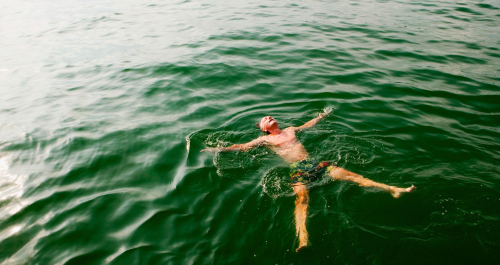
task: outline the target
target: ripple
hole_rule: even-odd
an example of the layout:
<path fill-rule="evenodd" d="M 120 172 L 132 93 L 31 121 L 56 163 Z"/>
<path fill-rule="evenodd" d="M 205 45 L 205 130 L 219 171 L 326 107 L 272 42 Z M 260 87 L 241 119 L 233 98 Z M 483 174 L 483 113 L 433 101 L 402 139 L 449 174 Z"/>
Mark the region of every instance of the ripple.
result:
<path fill-rule="evenodd" d="M 1 56 L 0 73 L 7 81 L 0 102 L 0 161 L 0 264 L 131 264 L 233 263 L 278 264 L 364 263 L 364 257 L 381 264 L 404 261 L 415 251 L 429 254 L 412 258 L 417 263 L 493 263 L 498 243 L 498 161 L 500 157 L 498 50 L 498 5 L 494 3 L 379 1 L 347 2 L 309 1 L 298 4 L 238 1 L 219 3 L 188 1 L 114 4 L 108 1 L 65 4 L 43 1 L 20 5 L 0 4 L 5 12 L 5 37 L 0 40 L 5 52 Z M 348 182 L 324 181 L 311 188 L 308 223 L 311 256 L 293 252 L 297 244 L 293 217 L 295 196 L 288 183 L 288 166 L 265 147 L 234 153 L 199 153 L 208 146 L 226 146 L 250 141 L 262 135 L 254 124 L 261 116 L 273 115 L 283 127 L 302 125 L 327 107 L 336 110 L 314 128 L 296 134 L 312 156 L 333 162 L 375 181 L 397 186 L 417 185 L 417 192 L 396 200 L 378 189 L 364 188 Z"/>

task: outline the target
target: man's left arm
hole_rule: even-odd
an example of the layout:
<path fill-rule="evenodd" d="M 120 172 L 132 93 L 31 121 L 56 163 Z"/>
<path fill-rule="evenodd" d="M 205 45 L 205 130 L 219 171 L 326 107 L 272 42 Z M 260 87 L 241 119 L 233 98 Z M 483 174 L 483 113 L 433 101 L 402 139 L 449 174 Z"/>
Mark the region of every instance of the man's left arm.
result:
<path fill-rule="evenodd" d="M 333 111 L 329 110 L 325 110 L 324 112 L 319 114 L 318 117 L 315 118 L 311 120 L 303 125 L 298 127 L 294 127 L 295 130 L 300 130 L 313 127 L 314 126 L 320 121 L 330 114 Z"/>

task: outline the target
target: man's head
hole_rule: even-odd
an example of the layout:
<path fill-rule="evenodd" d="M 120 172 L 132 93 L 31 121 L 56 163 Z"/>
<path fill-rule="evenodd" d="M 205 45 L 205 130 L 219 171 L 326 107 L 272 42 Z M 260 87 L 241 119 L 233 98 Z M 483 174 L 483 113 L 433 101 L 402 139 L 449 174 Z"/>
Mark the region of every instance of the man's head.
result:
<path fill-rule="evenodd" d="M 255 124 L 262 132 L 266 133 L 270 133 L 270 130 L 274 128 L 279 128 L 276 120 L 270 116 L 267 116 L 263 118 L 262 117 L 261 121 Z"/>

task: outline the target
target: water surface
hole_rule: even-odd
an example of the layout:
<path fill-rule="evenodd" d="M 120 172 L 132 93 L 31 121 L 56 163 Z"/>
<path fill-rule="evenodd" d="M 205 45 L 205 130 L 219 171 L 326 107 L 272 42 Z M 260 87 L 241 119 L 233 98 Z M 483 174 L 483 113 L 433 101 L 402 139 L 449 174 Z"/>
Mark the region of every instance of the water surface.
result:
<path fill-rule="evenodd" d="M 495 1 L 304 1 L 300 2 L 268 1 L 70 1 L 25 0 L 0 2 L 0 81 L 0 264 L 459 264 L 495 264 L 498 259 L 499 238 L 500 84 L 500 5 Z M 287 182 L 288 166 L 268 150 L 262 148 L 243 153 L 200 154 L 201 148 L 247 142 L 261 135 L 253 124 L 266 114 L 275 117 L 283 127 L 301 125 L 328 107 L 335 111 L 318 125 L 297 135 L 311 154 L 319 159 L 336 161 L 341 166 L 376 181 L 397 186 L 417 185 L 417 191 L 396 200 L 382 191 L 345 182 L 325 181 L 311 190 L 308 223 L 311 247 L 298 254 L 293 219 L 294 197 Z"/>

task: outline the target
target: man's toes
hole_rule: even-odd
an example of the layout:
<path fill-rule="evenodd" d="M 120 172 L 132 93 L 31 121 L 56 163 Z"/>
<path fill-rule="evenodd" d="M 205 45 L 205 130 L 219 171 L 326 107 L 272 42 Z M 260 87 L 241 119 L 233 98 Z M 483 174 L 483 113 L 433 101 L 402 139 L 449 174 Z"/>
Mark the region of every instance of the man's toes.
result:
<path fill-rule="evenodd" d="M 296 252 L 298 252 L 302 249 L 308 246 L 305 244 L 304 245 L 300 245 L 296 250 Z"/>
<path fill-rule="evenodd" d="M 406 189 L 407 192 L 411 192 L 417 189 L 416 188 L 413 184 L 412 186 Z"/>

